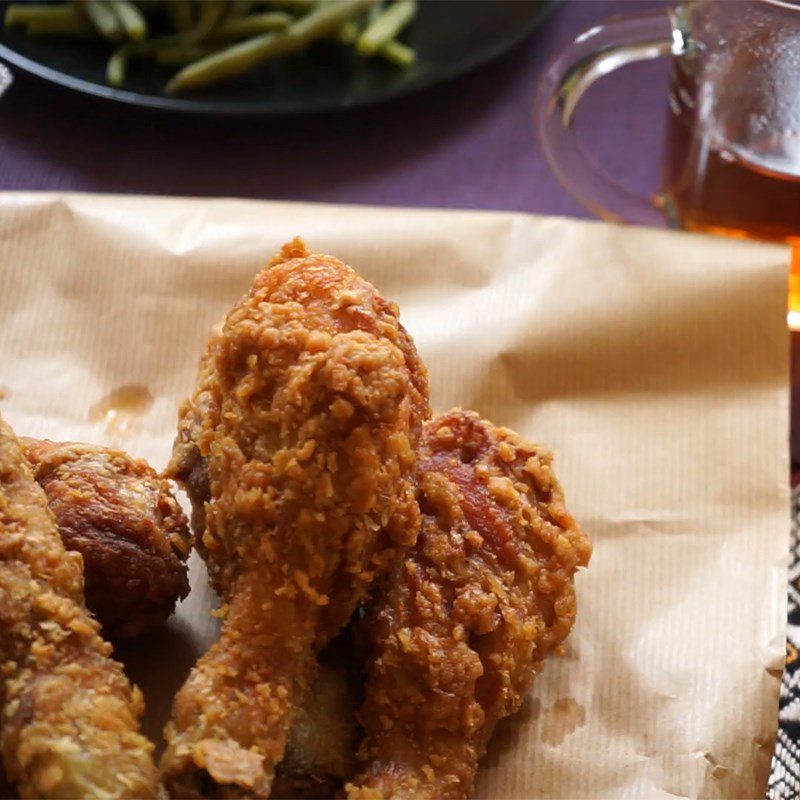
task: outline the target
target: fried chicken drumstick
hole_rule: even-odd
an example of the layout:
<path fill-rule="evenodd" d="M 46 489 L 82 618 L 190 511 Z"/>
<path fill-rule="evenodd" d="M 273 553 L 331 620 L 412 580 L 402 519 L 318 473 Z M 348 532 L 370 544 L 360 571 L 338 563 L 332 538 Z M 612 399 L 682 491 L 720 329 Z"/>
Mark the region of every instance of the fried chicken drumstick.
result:
<path fill-rule="evenodd" d="M 104 636 L 115 639 L 136 636 L 156 626 L 172 614 L 178 599 L 187 596 L 189 588 L 186 562 L 191 545 L 187 522 L 165 479 L 159 477 L 147 463 L 114 449 L 72 442 L 55 442 L 20 437 L 20 442 L 35 478 L 45 492 L 65 547 L 83 556 L 86 605 L 101 623 Z"/>
<path fill-rule="evenodd" d="M 152 760 L 152 746 L 139 732 L 138 722 L 144 708 L 141 694 L 128 683 L 121 666 L 111 658 L 111 647 L 98 634 L 98 624 L 84 608 L 81 555 L 65 551 L 42 489 L 36 484 L 13 430 L 0 418 L 0 706 L 1 710 L 0 744 L 6 776 L 22 798 L 155 798 L 158 778 Z"/>
<path fill-rule="evenodd" d="M 175 699 L 162 768 L 165 783 L 175 796 L 268 796 L 276 762 L 282 758 L 294 707 L 300 705 L 316 673 L 316 652 L 345 625 L 375 579 L 390 568 L 401 547 L 414 543 L 420 522 L 414 482 L 416 447 L 423 419 L 428 415 L 426 372 L 393 307 L 351 269 L 331 256 L 311 254 L 295 239 L 256 278 L 251 290 L 230 312 L 204 357 L 194 398 L 183 408 L 169 474 L 188 485 L 194 504 L 207 500 L 193 521 L 204 530 L 197 539 L 214 584 L 224 602 L 221 639 L 199 661 Z"/>
<path fill-rule="evenodd" d="M 465 798 L 471 794 L 478 762 L 499 719 L 516 711 L 546 655 L 563 641 L 573 625 L 576 610 L 572 579 L 577 568 L 588 564 L 590 543 L 564 507 L 562 491 L 552 471 L 550 454 L 506 429 L 495 427 L 472 413 L 456 409 L 426 424 L 418 464 L 422 524 L 417 544 L 381 583 L 361 631 L 368 653 L 366 694 L 360 717 L 367 733 L 359 753 L 364 768 L 348 788 L 350 800 L 376 800 L 380 798 Z"/>

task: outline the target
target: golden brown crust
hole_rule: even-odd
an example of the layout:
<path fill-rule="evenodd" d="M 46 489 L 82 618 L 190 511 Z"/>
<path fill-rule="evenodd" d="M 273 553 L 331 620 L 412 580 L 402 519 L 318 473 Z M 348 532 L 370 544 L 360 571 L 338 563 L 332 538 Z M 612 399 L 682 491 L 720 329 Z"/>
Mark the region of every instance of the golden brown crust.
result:
<path fill-rule="evenodd" d="M 420 521 L 413 478 L 420 425 L 428 413 L 426 373 L 409 338 L 398 322 L 397 311 L 351 269 L 331 256 L 309 254 L 297 240 L 257 276 L 249 293 L 232 309 L 204 357 L 195 398 L 183 407 L 170 474 L 186 481 L 199 468 L 207 472 L 209 497 L 205 504 L 202 535 L 196 534 L 215 586 L 226 603 L 220 641 L 200 660 L 175 700 L 162 767 L 167 786 L 179 796 L 268 795 L 276 762 L 282 758 L 293 707 L 301 703 L 317 668 L 315 654 L 346 623 L 376 577 L 388 569 L 399 548 L 414 542 Z"/>
<path fill-rule="evenodd" d="M 349 788 L 351 798 L 465 798 L 471 793 L 477 765 L 498 720 L 515 712 L 547 653 L 557 647 L 569 633 L 575 618 L 574 571 L 588 562 L 591 544 L 564 507 L 562 491 L 552 471 L 550 453 L 505 429 L 496 427 L 474 414 L 456 409 L 425 425 L 418 467 L 422 524 L 417 544 L 383 581 L 361 632 L 368 650 L 366 699 L 359 716 L 368 734 L 360 749 L 363 771 Z"/>
<path fill-rule="evenodd" d="M 222 331 L 222 325 L 213 330 L 199 363 L 195 393 L 181 404 L 178 415 L 178 430 L 173 446 L 172 456 L 164 472 L 164 477 L 179 482 L 185 490 L 191 502 L 191 525 L 194 536 L 194 545 L 202 552 L 202 539 L 205 529 L 205 505 L 211 497 L 206 457 L 200 453 L 199 438 L 203 429 L 203 420 L 217 417 L 219 413 L 215 358 L 217 343 Z"/>
<path fill-rule="evenodd" d="M 86 604 L 100 621 L 105 635 L 114 638 L 136 636 L 160 623 L 173 613 L 177 600 L 186 596 L 189 589 L 186 562 L 191 546 L 187 522 L 165 479 L 161 478 L 142 460 L 134 459 L 119 450 L 84 444 L 23 438 L 19 439 L 37 481 L 45 491 L 66 549 L 79 552 L 83 556 Z"/>
<path fill-rule="evenodd" d="M 157 775 L 152 760 L 152 745 L 138 732 L 138 722 L 144 708 L 140 692 L 132 688 L 118 663 L 111 659 L 111 646 L 99 638 L 98 625 L 83 606 L 81 555 L 65 551 L 42 489 L 36 484 L 13 431 L 0 418 L 0 665 L 2 712 L 0 743 L 6 775 L 23 798 L 65 798 L 74 797 L 139 798 L 156 797 Z"/>

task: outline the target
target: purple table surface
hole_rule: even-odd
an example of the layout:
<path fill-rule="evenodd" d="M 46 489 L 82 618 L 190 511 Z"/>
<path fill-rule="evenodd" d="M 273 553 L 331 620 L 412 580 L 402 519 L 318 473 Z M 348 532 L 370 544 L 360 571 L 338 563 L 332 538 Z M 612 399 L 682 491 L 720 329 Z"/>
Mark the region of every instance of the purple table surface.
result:
<path fill-rule="evenodd" d="M 531 111 L 537 81 L 549 59 L 579 33 L 611 15 L 655 8 L 658 2 L 568 1 L 559 6 L 539 29 L 508 55 L 463 77 L 402 100 L 353 112 L 296 120 L 244 120 L 182 117 L 155 113 L 86 98 L 20 76 L 0 104 L 0 188 L 243 197 L 411 206 L 496 209 L 579 216 L 589 216 L 554 179 L 533 133 Z M 630 186 L 642 192 L 654 189 L 658 178 L 658 158 L 666 104 L 666 64 L 662 62 L 627 68 L 588 93 L 578 126 L 593 154 Z"/>

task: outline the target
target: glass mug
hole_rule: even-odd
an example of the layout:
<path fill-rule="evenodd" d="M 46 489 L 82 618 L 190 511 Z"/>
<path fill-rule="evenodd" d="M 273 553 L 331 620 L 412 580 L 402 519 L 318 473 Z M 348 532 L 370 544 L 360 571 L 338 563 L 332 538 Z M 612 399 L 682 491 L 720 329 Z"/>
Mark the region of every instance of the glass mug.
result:
<path fill-rule="evenodd" d="M 549 66 L 539 86 L 535 121 L 546 157 L 562 185 L 593 213 L 605 219 L 651 224 L 667 223 L 690 230 L 786 242 L 795 245 L 789 295 L 789 323 L 800 328 L 800 3 L 787 0 L 689 0 L 676 6 L 612 19 L 579 35 Z M 591 162 L 581 150 L 572 125 L 580 97 L 599 78 L 627 64 L 663 56 L 672 56 L 668 121 L 664 145 L 661 192 L 648 200 L 630 193 Z"/>

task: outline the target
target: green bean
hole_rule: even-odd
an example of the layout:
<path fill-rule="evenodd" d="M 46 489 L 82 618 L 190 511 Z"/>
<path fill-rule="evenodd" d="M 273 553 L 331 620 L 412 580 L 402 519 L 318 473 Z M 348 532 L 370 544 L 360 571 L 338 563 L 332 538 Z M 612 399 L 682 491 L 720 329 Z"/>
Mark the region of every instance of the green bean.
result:
<path fill-rule="evenodd" d="M 379 48 L 377 54 L 396 66 L 403 68 L 409 67 L 416 59 L 416 54 L 414 50 L 395 40 L 391 40 Z M 353 21 L 347 21 L 339 30 L 336 37 L 340 43 L 347 45 L 353 45 L 359 37 L 359 26 Z M 372 18 L 374 10 L 380 11 L 380 7 L 375 5 L 368 16 Z"/>
<path fill-rule="evenodd" d="M 402 68 L 407 68 L 416 60 L 416 54 L 413 49 L 395 40 L 392 40 L 383 45 L 378 51 L 378 55 L 395 65 Z"/>
<path fill-rule="evenodd" d="M 231 0 L 229 15 L 230 20 L 237 17 L 247 16 L 252 10 L 254 3 L 250 0 Z"/>
<path fill-rule="evenodd" d="M 229 19 L 217 28 L 208 38 L 212 41 L 234 41 L 270 31 L 282 30 L 290 26 L 294 20 L 291 16 L 282 12 L 265 12 L 239 18 Z"/>
<path fill-rule="evenodd" d="M 147 34 L 147 23 L 141 12 L 133 3 L 128 0 L 115 0 L 112 7 L 123 27 L 127 35 L 131 40 L 140 41 L 146 38 Z"/>
<path fill-rule="evenodd" d="M 33 21 L 45 20 L 59 20 L 63 18 L 73 18 L 79 15 L 76 8 L 70 5 L 34 4 L 21 3 L 8 5 L 4 18 L 5 27 L 24 26 Z"/>
<path fill-rule="evenodd" d="M 383 45 L 395 38 L 402 29 L 409 23 L 416 13 L 416 0 L 398 0 L 389 7 L 368 24 L 367 28 L 360 36 L 356 44 L 356 49 L 362 56 L 369 57 L 378 52 Z"/>
<path fill-rule="evenodd" d="M 341 0 L 341 2 L 323 4 L 285 30 L 277 33 L 269 33 L 250 39 L 218 52 L 184 68 L 168 83 L 166 89 L 169 94 L 199 88 L 240 74 L 263 62 L 303 48 L 311 42 L 334 33 L 350 18 L 365 11 L 373 4 L 375 0 Z"/>
<path fill-rule="evenodd" d="M 121 88 L 124 83 L 128 61 L 133 57 L 149 56 L 157 52 L 162 47 L 175 45 L 178 41 L 176 36 L 165 36 L 145 41 L 135 42 L 128 42 L 118 47 L 112 54 L 107 63 L 106 72 L 106 79 L 108 84 L 115 88 Z"/>
<path fill-rule="evenodd" d="M 71 38 L 89 40 L 98 38 L 98 34 L 94 27 L 86 20 L 81 18 L 71 20 L 65 19 L 52 21 L 38 20 L 29 24 L 25 32 L 30 36 L 36 38 Z"/>
<path fill-rule="evenodd" d="M 170 66 L 182 66 L 199 60 L 221 49 L 212 45 L 172 45 L 170 46 L 163 46 L 155 51 L 155 59 L 158 64 Z"/>
<path fill-rule="evenodd" d="M 346 45 L 350 45 L 354 44 L 359 34 L 359 29 L 357 24 L 352 21 L 348 21 L 341 26 L 337 32 L 337 38 L 339 42 Z"/>
<path fill-rule="evenodd" d="M 299 14 L 305 13 L 311 11 L 317 4 L 317 0 L 269 0 L 263 4 L 270 7 L 289 10 Z"/>
<path fill-rule="evenodd" d="M 221 20 L 227 10 L 227 4 L 222 0 L 205 0 L 201 5 L 198 19 L 194 28 L 184 34 L 184 40 L 189 44 L 196 44 L 200 43 L 207 38 Z"/>
<path fill-rule="evenodd" d="M 106 82 L 111 86 L 115 88 L 121 88 L 124 83 L 128 58 L 132 54 L 134 47 L 134 43 L 127 43 L 117 48 L 112 54 L 107 63 L 106 74 Z"/>
<path fill-rule="evenodd" d="M 245 72 L 265 61 L 300 51 L 318 39 L 332 37 L 345 45 L 355 45 L 358 53 L 367 56 L 378 56 L 399 67 L 406 68 L 415 61 L 416 53 L 395 38 L 415 14 L 418 0 L 395 0 L 386 8 L 380 0 L 72 0 L 66 3 L 13 3 L 7 6 L 4 17 L 5 27 L 22 27 L 30 36 L 88 38 L 100 36 L 118 44 L 107 62 L 107 82 L 118 88 L 124 83 L 130 58 L 147 57 L 159 64 L 183 67 L 165 88 L 170 94 L 199 88 Z M 149 40 L 147 17 L 165 12 L 175 33 Z"/>
<path fill-rule="evenodd" d="M 107 0 L 86 0 L 78 4 L 84 11 L 91 22 L 103 37 L 113 42 L 120 41 L 124 36 L 124 32 L 121 26 L 120 22 L 111 5 Z"/>
<path fill-rule="evenodd" d="M 187 0 L 170 0 L 165 3 L 165 8 L 170 19 L 171 24 L 175 30 L 182 33 L 191 30 L 194 24 L 193 14 L 191 6 Z"/>
<path fill-rule="evenodd" d="M 97 31 L 76 8 L 71 5 L 41 5 L 13 4 L 8 6 L 5 13 L 4 22 L 5 27 L 26 27 L 26 32 L 32 36 L 63 36 L 81 38 L 97 38 Z"/>

